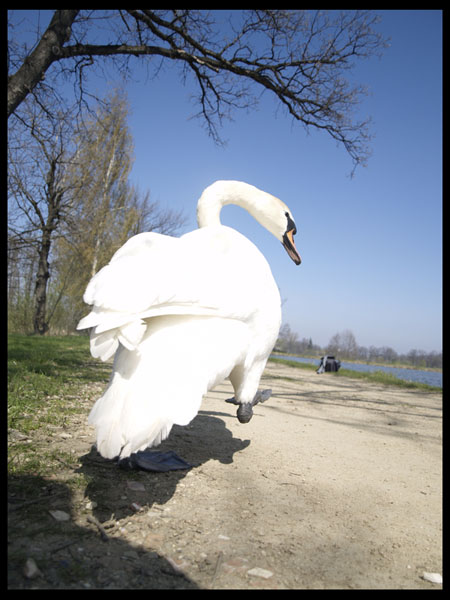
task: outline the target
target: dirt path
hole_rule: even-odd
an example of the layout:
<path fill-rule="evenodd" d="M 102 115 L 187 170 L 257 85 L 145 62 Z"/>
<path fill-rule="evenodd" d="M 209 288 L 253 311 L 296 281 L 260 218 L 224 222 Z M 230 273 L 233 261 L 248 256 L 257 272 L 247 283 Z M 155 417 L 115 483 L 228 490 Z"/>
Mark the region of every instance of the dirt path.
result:
<path fill-rule="evenodd" d="M 63 467 L 53 480 L 42 480 L 42 501 L 12 512 L 10 552 L 10 587 L 143 588 L 434 588 L 443 587 L 423 580 L 423 571 L 442 573 L 441 524 L 441 435 L 442 395 L 405 390 L 269 363 L 262 384 L 273 389 L 273 398 L 255 408 L 253 420 L 244 426 L 235 417 L 236 407 L 223 401 L 233 395 L 228 381 L 205 397 L 199 416 L 186 428 L 175 428 L 162 448 L 172 449 L 195 466 L 190 471 L 159 474 L 124 472 L 91 451 L 93 432 L 82 419 L 75 420 L 70 433 L 58 432 L 44 443 L 70 450 L 80 461 L 77 470 Z M 27 580 L 22 572 L 25 557 L 34 558 L 41 574 Z M 70 520 L 56 524 L 47 511 L 54 508 L 70 513 Z M 77 475 L 86 483 L 75 488 L 64 483 Z M 94 519 L 103 525 L 102 534 Z M 86 413 L 91 403 L 86 400 Z"/>

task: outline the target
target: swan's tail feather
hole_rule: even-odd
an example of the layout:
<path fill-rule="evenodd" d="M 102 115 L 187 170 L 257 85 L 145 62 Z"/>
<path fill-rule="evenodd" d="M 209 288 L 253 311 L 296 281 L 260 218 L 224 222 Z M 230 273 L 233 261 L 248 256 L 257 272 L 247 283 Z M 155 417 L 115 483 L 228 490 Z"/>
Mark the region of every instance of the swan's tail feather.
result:
<path fill-rule="evenodd" d="M 118 348 L 119 342 L 127 349 L 131 351 L 136 350 L 146 330 L 146 326 L 145 322 L 139 319 L 123 325 L 119 327 L 110 329 L 106 331 L 98 332 L 95 327 L 91 330 L 90 339 L 90 347 L 91 353 L 94 358 L 99 358 L 103 361 L 106 361 L 114 355 Z"/>
<path fill-rule="evenodd" d="M 173 424 L 168 418 L 152 416 L 149 412 L 152 403 L 148 401 L 144 403 L 137 401 L 136 397 L 127 393 L 126 386 L 116 380 L 108 388 L 103 396 L 97 400 L 89 416 L 89 424 L 96 426 L 97 449 L 103 457 L 111 459 L 116 457 L 125 458 L 135 452 L 157 445 L 168 437 Z"/>
<path fill-rule="evenodd" d="M 114 355 L 118 347 L 119 343 L 117 332 L 119 330 L 112 330 L 99 334 L 95 334 L 95 329 L 92 329 L 90 339 L 90 345 L 91 355 L 95 358 L 99 358 L 103 361 L 106 361 Z"/>
<path fill-rule="evenodd" d="M 118 328 L 118 338 L 124 347 L 131 351 L 136 350 L 146 330 L 147 326 L 143 320 L 139 319 L 126 324 Z"/>

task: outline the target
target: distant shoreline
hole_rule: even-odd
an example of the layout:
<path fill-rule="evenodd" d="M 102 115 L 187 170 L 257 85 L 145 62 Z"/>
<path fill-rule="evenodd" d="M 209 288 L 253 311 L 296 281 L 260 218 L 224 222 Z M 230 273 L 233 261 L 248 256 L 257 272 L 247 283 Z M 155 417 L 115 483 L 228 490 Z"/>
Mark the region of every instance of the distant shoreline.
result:
<path fill-rule="evenodd" d="M 438 372 L 442 373 L 442 368 L 428 367 L 416 367 L 403 363 L 396 362 L 392 363 L 375 361 L 377 362 L 350 359 L 344 358 L 343 361 L 345 362 L 357 364 L 362 364 L 374 366 L 392 367 L 413 370 L 423 371 Z M 316 360 L 320 363 L 320 356 L 314 355 L 299 354 L 291 352 L 289 353 L 277 350 L 273 350 L 271 354 L 275 354 Z M 338 356 L 335 357 L 340 360 L 342 359 Z"/>

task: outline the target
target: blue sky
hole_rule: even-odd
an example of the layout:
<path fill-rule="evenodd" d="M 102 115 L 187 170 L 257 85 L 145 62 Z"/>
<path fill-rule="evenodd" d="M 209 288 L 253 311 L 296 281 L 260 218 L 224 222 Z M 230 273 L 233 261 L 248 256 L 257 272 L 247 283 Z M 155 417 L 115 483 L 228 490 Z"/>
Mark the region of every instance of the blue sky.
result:
<path fill-rule="evenodd" d="M 269 261 L 283 299 L 283 320 L 302 337 L 312 338 L 313 342 L 325 346 L 334 333 L 350 328 L 359 345 L 391 346 L 400 353 L 411 349 L 442 350 L 442 15 L 441 11 L 376 11 L 383 19 L 376 29 L 391 40 L 381 59 L 375 58 L 357 64 L 351 77 L 370 89 L 359 109 L 361 115 L 372 117 L 372 155 L 366 168 L 358 167 L 353 178 L 348 177 L 353 165 L 349 157 L 327 134 L 313 131 L 309 133 L 283 113 L 266 94 L 256 110 L 234 112 L 232 122 L 226 122 L 219 133 L 228 143 L 223 147 L 216 146 L 197 119 L 189 118 L 196 112 L 188 87 L 181 84 L 177 67 L 167 64 L 156 79 L 146 79 L 136 60 L 135 81 L 126 85 L 130 106 L 129 128 L 134 138 L 135 158 L 131 179 L 143 191 L 150 190 L 151 198 L 172 209 L 182 208 L 189 219 L 185 231 L 195 228 L 195 206 L 203 189 L 218 178 L 244 180 L 279 197 L 291 208 L 297 227 L 296 244 L 304 262 L 298 267 L 289 259 L 281 244 L 241 209 L 229 206 L 222 211 L 222 222 L 241 231 L 257 244 Z M 108 83 L 102 80 L 95 81 L 99 92 L 108 90 Z"/>

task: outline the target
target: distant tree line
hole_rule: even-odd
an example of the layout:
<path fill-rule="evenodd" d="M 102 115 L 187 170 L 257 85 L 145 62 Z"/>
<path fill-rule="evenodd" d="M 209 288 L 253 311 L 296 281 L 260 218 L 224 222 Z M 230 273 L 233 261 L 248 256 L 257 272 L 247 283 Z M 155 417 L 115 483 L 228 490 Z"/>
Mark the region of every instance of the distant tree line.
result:
<path fill-rule="evenodd" d="M 418 349 L 413 349 L 404 354 L 399 354 L 392 348 L 388 346 L 377 347 L 373 346 L 365 347 L 357 344 L 354 334 L 348 329 L 333 335 L 325 347 L 313 343 L 311 338 L 299 338 L 298 334 L 292 330 L 288 323 L 281 327 L 275 350 L 289 354 L 296 354 L 304 356 L 319 357 L 326 354 L 334 355 L 343 360 L 350 360 L 363 361 L 368 363 L 405 364 L 413 367 L 442 368 L 442 353 L 434 351 L 428 352 Z"/>

